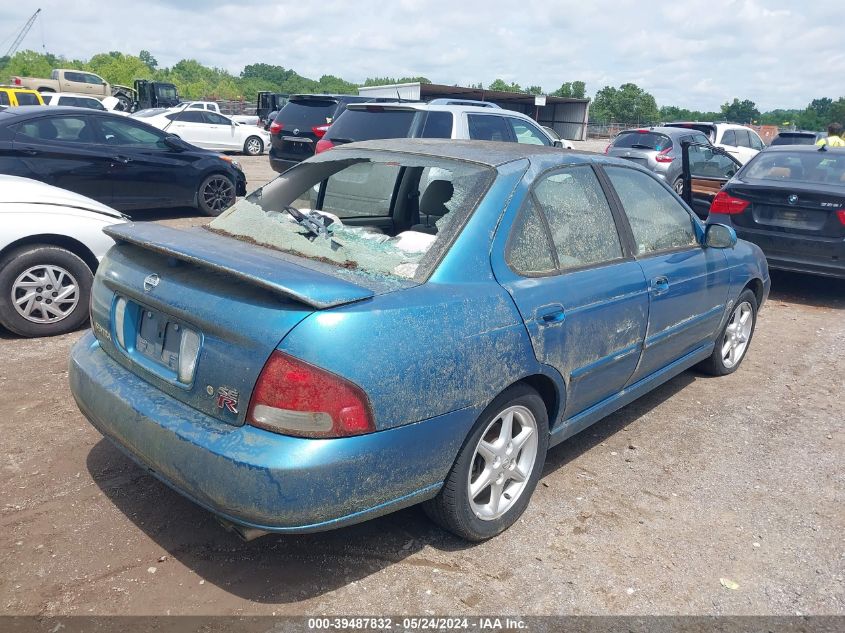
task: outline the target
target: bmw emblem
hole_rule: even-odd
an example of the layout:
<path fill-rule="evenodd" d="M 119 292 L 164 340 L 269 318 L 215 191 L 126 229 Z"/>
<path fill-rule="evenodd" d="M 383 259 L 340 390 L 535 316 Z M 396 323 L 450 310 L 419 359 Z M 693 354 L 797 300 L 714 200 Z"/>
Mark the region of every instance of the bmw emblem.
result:
<path fill-rule="evenodd" d="M 790 194 L 787 200 L 790 205 L 794 205 L 798 203 L 799 197 L 795 194 Z"/>
<path fill-rule="evenodd" d="M 158 286 L 160 282 L 160 278 L 158 274 L 153 273 L 149 275 L 144 279 L 143 283 L 143 287 L 145 292 L 151 292 L 154 288 Z"/>
<path fill-rule="evenodd" d="M 296 127 L 293 131 L 293 135 L 298 135 L 300 134 L 300 130 L 297 128 Z"/>

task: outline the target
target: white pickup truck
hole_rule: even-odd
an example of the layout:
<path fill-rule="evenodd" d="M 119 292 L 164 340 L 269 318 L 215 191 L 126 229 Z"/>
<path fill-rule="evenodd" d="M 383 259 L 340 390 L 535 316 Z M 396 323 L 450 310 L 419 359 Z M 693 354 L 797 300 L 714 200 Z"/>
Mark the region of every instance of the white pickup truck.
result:
<path fill-rule="evenodd" d="M 215 102 L 207 101 L 192 101 L 187 103 L 186 109 L 193 110 L 193 109 L 208 110 L 222 115 L 219 105 Z M 259 119 L 257 115 L 224 115 L 242 125 L 258 125 Z"/>

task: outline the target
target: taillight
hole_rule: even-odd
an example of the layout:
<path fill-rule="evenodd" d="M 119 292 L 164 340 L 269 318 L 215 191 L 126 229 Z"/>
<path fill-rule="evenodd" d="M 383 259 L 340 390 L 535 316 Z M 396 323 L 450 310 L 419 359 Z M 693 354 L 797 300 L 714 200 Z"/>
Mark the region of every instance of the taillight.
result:
<path fill-rule="evenodd" d="M 270 125 L 269 130 L 270 134 L 276 134 L 280 132 L 283 129 L 284 125 L 276 121 L 275 121 Z"/>
<path fill-rule="evenodd" d="M 607 155 L 612 146 L 612 144 L 608 144 L 605 149 L 604 152 L 605 155 Z"/>
<path fill-rule="evenodd" d="M 322 139 L 317 142 L 315 149 L 315 154 L 318 154 L 322 152 L 330 149 L 334 147 L 334 143 L 330 140 L 326 139 Z"/>
<path fill-rule="evenodd" d="M 668 154 L 673 150 L 671 146 L 660 151 L 655 157 L 656 162 L 661 163 L 669 163 L 673 162 L 674 158 Z"/>
<path fill-rule="evenodd" d="M 354 384 L 334 374 L 304 362 L 278 351 L 274 351 L 265 365 L 255 385 L 246 420 L 251 425 L 282 434 L 305 437 L 341 437 L 368 433 L 375 430 L 368 400 L 364 392 Z"/>
<path fill-rule="evenodd" d="M 322 139 L 325 134 L 328 130 L 331 124 L 321 125 L 312 127 L 312 131 L 318 139 Z"/>
<path fill-rule="evenodd" d="M 709 213 L 732 214 L 738 214 L 743 212 L 748 206 L 750 202 L 746 200 L 732 196 L 724 191 L 720 191 L 714 198 L 711 204 Z"/>
<path fill-rule="evenodd" d="M 845 209 L 841 209 L 836 212 L 838 218 L 841 224 L 845 225 Z"/>
<path fill-rule="evenodd" d="M 21 77 L 15 76 L 13 77 L 12 78 L 12 83 L 17 86 L 21 86 L 22 85 L 22 81 Z"/>

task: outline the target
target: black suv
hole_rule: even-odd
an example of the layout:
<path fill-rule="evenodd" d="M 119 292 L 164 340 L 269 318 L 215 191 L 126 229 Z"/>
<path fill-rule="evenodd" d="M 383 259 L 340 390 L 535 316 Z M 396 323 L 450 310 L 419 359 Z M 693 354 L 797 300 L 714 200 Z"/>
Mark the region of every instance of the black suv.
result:
<path fill-rule="evenodd" d="M 321 95 L 293 95 L 280 111 L 269 128 L 271 136 L 271 147 L 269 154 L 271 167 L 277 172 L 281 173 L 298 163 L 314 155 L 316 143 L 321 139 L 331 124 L 345 109 L 347 104 L 368 101 L 372 98 L 353 95 Z"/>

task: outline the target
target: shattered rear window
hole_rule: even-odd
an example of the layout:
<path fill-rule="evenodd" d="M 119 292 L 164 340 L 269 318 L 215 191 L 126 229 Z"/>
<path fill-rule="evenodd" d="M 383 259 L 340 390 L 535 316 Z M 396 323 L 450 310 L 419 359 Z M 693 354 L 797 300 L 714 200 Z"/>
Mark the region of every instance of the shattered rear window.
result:
<path fill-rule="evenodd" d="M 473 163 L 436 157 L 408 155 L 393 152 L 337 150 L 302 163 L 237 203 L 209 224 L 209 230 L 287 253 L 349 269 L 424 282 L 448 249 L 491 184 L 496 172 L 491 168 Z"/>

